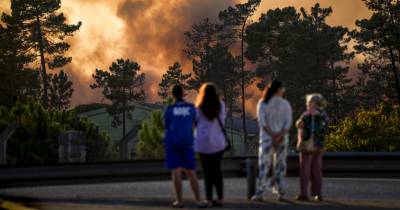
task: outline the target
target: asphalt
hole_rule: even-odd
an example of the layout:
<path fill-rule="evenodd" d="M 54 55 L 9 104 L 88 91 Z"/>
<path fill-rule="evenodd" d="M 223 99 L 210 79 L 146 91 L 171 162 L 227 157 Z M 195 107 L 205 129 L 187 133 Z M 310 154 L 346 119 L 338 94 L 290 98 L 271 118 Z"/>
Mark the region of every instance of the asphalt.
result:
<path fill-rule="evenodd" d="M 19 203 L 23 203 L 24 205 L 33 209 L 55 210 L 112 209 L 171 209 L 170 206 L 173 196 L 171 189 L 171 183 L 167 181 L 154 181 L 150 182 L 137 182 L 121 183 L 74 185 L 62 186 L 47 186 L 24 188 L 0 189 L 0 197 L 13 198 Z M 341 209 L 352 209 L 356 210 L 361 209 L 400 209 L 400 179 L 343 178 L 326 178 L 323 185 L 325 201 L 321 202 L 298 202 L 293 199 L 298 191 L 298 178 L 287 178 L 287 189 L 286 200 L 282 202 L 276 201 L 270 192 L 267 194 L 264 202 L 253 202 L 246 199 L 246 180 L 242 178 L 225 179 L 225 189 L 226 203 L 223 209 L 237 209 L 241 210 L 254 209 L 280 209 L 284 210 L 289 209 L 326 209 L 330 210 Z M 184 182 L 184 189 L 185 205 L 186 209 L 196 209 L 191 198 L 191 193 L 187 182 Z"/>

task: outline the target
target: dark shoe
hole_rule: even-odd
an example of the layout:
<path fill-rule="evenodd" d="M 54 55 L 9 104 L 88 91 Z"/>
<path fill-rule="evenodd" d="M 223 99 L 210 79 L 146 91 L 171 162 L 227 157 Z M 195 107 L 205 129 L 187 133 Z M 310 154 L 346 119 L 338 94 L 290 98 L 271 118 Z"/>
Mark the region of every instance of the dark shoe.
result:
<path fill-rule="evenodd" d="M 172 208 L 183 208 L 184 206 L 181 202 L 175 201 L 174 203 L 173 201 Z"/>
<path fill-rule="evenodd" d="M 323 197 L 320 195 L 316 195 L 318 196 L 314 196 L 314 200 L 317 201 L 323 201 Z"/>
<path fill-rule="evenodd" d="M 295 198 L 295 200 L 302 201 L 309 201 L 308 197 L 299 195 L 298 194 Z"/>
<path fill-rule="evenodd" d="M 279 201 L 285 201 L 285 196 L 284 198 L 285 193 L 282 192 L 282 193 L 277 194 L 276 198 L 278 202 Z"/>
<path fill-rule="evenodd" d="M 197 207 L 201 209 L 208 208 L 210 207 L 208 203 L 206 202 L 202 202 L 198 204 Z"/>
<path fill-rule="evenodd" d="M 223 207 L 223 203 L 219 201 L 213 200 L 212 202 L 212 206 L 215 207 Z"/>

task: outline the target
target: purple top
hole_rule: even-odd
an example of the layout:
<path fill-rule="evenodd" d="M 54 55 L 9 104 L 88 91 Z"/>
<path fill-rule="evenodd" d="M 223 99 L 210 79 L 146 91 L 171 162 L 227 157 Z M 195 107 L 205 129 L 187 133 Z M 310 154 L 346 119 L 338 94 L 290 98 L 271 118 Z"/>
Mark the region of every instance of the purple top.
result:
<path fill-rule="evenodd" d="M 211 121 L 207 119 L 201 111 L 197 107 L 197 115 L 194 146 L 196 152 L 210 154 L 219 152 L 225 149 L 226 145 L 226 141 L 222 129 L 219 124 L 217 118 Z M 221 101 L 221 110 L 219 114 L 219 118 L 224 125 L 226 114 L 225 105 L 223 101 Z"/>

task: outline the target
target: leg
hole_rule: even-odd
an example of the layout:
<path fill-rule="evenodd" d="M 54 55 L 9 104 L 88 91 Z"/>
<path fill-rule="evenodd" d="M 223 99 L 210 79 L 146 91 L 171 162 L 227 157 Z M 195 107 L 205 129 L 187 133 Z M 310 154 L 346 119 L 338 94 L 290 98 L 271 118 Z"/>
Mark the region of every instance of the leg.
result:
<path fill-rule="evenodd" d="M 178 204 L 182 203 L 182 169 L 180 168 L 175 168 L 177 169 L 173 169 L 172 174 L 172 179 L 175 193 L 176 197 L 176 201 Z"/>
<path fill-rule="evenodd" d="M 299 158 L 299 163 L 300 187 L 300 196 L 303 197 L 308 197 L 308 191 L 310 178 L 311 168 L 311 161 L 312 157 L 311 154 L 305 153 L 300 153 Z"/>
<path fill-rule="evenodd" d="M 197 202 L 201 202 L 200 194 L 199 190 L 198 179 L 195 170 L 188 169 L 184 169 L 184 171 L 188 178 L 190 182 L 190 184 L 194 197 Z"/>
<path fill-rule="evenodd" d="M 204 154 L 200 153 L 201 166 L 202 166 L 204 177 L 204 181 L 206 196 L 207 201 L 211 202 L 212 198 L 213 190 L 212 192 L 213 182 L 212 178 L 213 168 L 211 167 L 212 163 L 213 165 L 212 160 L 211 161 L 208 154 Z"/>
<path fill-rule="evenodd" d="M 312 157 L 311 172 L 311 195 L 314 196 L 322 196 L 321 192 L 322 184 L 322 170 L 323 150 L 319 148 L 313 153 Z"/>
<path fill-rule="evenodd" d="M 221 168 L 221 164 L 224 152 L 222 151 L 215 154 L 215 175 L 214 184 L 216 188 L 218 199 L 218 200 L 222 202 L 224 197 L 223 192 L 223 180 Z"/>
<path fill-rule="evenodd" d="M 287 164 L 287 145 L 288 140 L 285 140 L 281 145 L 274 149 L 275 154 L 274 155 L 274 162 L 273 166 L 274 166 L 272 177 L 272 185 L 274 190 L 276 194 L 281 195 L 285 194 L 285 180 Z"/>
<path fill-rule="evenodd" d="M 258 188 L 256 194 L 256 196 L 261 197 L 263 196 L 265 189 L 267 185 L 267 179 L 268 173 L 271 163 L 271 152 L 272 142 L 271 140 L 267 140 L 262 142 L 259 147 L 259 169 L 258 182 L 259 180 Z"/>

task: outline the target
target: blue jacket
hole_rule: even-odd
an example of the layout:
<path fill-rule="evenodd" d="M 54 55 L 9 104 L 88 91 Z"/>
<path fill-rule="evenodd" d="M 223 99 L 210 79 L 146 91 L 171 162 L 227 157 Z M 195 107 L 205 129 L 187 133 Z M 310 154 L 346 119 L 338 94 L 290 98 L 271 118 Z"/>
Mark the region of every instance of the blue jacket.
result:
<path fill-rule="evenodd" d="M 164 143 L 167 147 L 170 146 L 192 146 L 194 141 L 193 132 L 193 128 L 196 117 L 196 110 L 193 104 L 181 100 L 169 106 L 168 106 L 164 114 L 164 124 L 165 128 Z"/>

